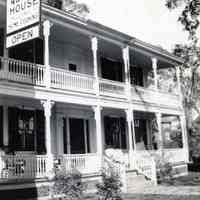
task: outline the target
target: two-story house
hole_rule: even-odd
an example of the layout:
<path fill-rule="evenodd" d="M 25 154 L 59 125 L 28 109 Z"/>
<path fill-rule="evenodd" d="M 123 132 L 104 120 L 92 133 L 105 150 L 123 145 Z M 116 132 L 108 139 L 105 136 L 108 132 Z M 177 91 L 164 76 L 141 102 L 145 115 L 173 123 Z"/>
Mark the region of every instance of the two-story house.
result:
<path fill-rule="evenodd" d="M 0 0 L 0 145 L 1 149 L 0 160 L 0 180 L 3 190 L 31 188 L 47 183 L 52 171 L 54 160 L 58 158 L 60 163 L 67 170 L 78 169 L 87 181 L 99 179 L 99 173 L 104 164 L 104 160 L 106 149 L 118 152 L 125 164 L 126 177 L 134 171 L 138 171 L 150 179 L 156 182 L 156 173 L 155 162 L 164 154 L 166 159 L 173 164 L 174 168 L 178 174 L 187 173 L 188 147 L 184 111 L 182 106 L 179 74 L 179 67 L 182 63 L 181 59 L 158 47 L 148 44 L 133 37 L 90 20 L 74 15 L 63 10 L 51 6 L 43 2 L 41 8 L 42 15 L 41 26 L 41 37 L 15 46 L 10 48 L 6 48 L 6 0 Z"/>

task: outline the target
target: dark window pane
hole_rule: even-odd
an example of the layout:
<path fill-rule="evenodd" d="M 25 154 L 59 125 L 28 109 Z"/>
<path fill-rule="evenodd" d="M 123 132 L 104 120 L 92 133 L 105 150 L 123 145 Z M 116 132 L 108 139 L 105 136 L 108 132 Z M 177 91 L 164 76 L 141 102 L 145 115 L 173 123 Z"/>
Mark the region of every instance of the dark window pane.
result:
<path fill-rule="evenodd" d="M 115 61 L 105 58 L 101 58 L 101 68 L 102 78 L 103 78 L 111 80 L 118 81 L 122 82 L 123 80 L 123 67 L 122 63 Z"/>
<path fill-rule="evenodd" d="M 76 72 L 77 70 L 77 66 L 74 64 L 69 64 L 69 71 L 73 71 Z"/>
<path fill-rule="evenodd" d="M 143 81 L 143 69 L 139 67 L 130 67 L 131 84 L 141 86 L 143 87 L 144 86 Z"/>

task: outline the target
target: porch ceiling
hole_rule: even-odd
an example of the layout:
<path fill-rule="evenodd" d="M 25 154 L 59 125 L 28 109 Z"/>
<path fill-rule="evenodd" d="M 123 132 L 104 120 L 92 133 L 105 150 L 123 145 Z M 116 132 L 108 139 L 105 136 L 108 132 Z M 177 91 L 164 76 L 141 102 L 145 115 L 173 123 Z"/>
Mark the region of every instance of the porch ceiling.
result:
<path fill-rule="evenodd" d="M 50 36 L 52 40 L 54 40 L 65 43 L 69 43 L 84 49 L 91 49 L 91 44 L 89 36 L 87 36 L 85 35 L 65 27 L 54 24 L 51 30 L 51 34 Z"/>
<path fill-rule="evenodd" d="M 17 106 L 17 107 L 32 108 L 43 109 L 40 101 L 35 99 L 24 98 L 5 95 L 0 95 L 0 104 L 2 105 L 6 104 L 5 105 L 14 107 Z"/>
<path fill-rule="evenodd" d="M 58 41 L 64 43 L 69 43 L 78 47 L 82 49 L 89 50 L 91 50 L 91 45 L 90 36 L 84 34 L 69 28 L 64 27 L 57 24 L 54 24 L 51 30 L 51 34 L 50 36 L 52 40 Z M 122 47 L 119 46 L 113 43 L 100 39 L 98 42 L 98 52 L 100 56 L 102 56 L 110 58 L 118 61 L 123 62 L 122 53 Z M 132 49 L 130 51 L 130 64 L 133 66 L 137 66 L 147 68 L 151 70 L 152 68 L 152 64 L 151 57 L 143 54 L 139 52 Z M 173 65 L 163 61 L 159 60 L 158 61 L 158 68 L 169 68 L 173 67 Z"/>

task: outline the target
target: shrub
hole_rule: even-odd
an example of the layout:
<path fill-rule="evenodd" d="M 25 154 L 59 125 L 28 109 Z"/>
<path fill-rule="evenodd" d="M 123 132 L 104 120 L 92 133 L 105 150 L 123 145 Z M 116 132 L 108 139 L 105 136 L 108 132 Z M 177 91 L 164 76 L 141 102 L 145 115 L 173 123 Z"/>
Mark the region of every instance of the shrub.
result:
<path fill-rule="evenodd" d="M 158 182 L 161 182 L 165 180 L 172 180 L 173 176 L 173 169 L 172 165 L 164 155 L 160 156 L 162 157 L 157 157 L 156 162 L 157 174 L 157 178 Z"/>
<path fill-rule="evenodd" d="M 73 171 L 67 174 L 65 170 L 56 168 L 55 171 L 55 175 L 53 181 L 53 185 L 51 189 L 52 197 L 54 198 L 57 196 L 63 196 L 62 199 L 73 200 L 79 200 L 83 199 L 83 193 L 86 188 L 84 183 L 82 182 L 81 178 L 81 174 L 76 170 Z"/>
<path fill-rule="evenodd" d="M 110 168 L 102 170 L 102 182 L 97 184 L 96 186 L 97 188 L 97 195 L 99 200 L 122 200 L 121 193 L 121 191 L 122 183 L 121 183 L 119 175 L 115 172 L 113 168 L 110 167 Z"/>

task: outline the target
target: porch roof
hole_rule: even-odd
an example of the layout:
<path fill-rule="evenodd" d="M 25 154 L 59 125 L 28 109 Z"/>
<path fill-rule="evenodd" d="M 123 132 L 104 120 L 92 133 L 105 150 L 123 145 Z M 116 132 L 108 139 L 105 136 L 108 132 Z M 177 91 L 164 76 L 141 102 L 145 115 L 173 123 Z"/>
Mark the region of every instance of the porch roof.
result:
<path fill-rule="evenodd" d="M 140 53 L 141 51 L 145 54 L 153 57 L 154 56 L 158 57 L 158 59 L 160 59 L 165 62 L 175 65 L 183 64 L 184 63 L 182 59 L 181 58 L 176 56 L 164 49 L 160 47 L 147 43 L 129 35 L 113 29 L 97 22 L 92 20 L 87 20 L 79 17 L 70 13 L 55 8 L 43 3 L 43 7 L 42 7 L 44 14 L 48 16 L 48 17 L 52 22 L 60 24 L 64 26 L 67 26 L 71 28 L 81 32 L 87 35 L 94 36 L 96 36 L 102 39 L 108 40 L 121 46 L 123 45 L 127 45 Z"/>

